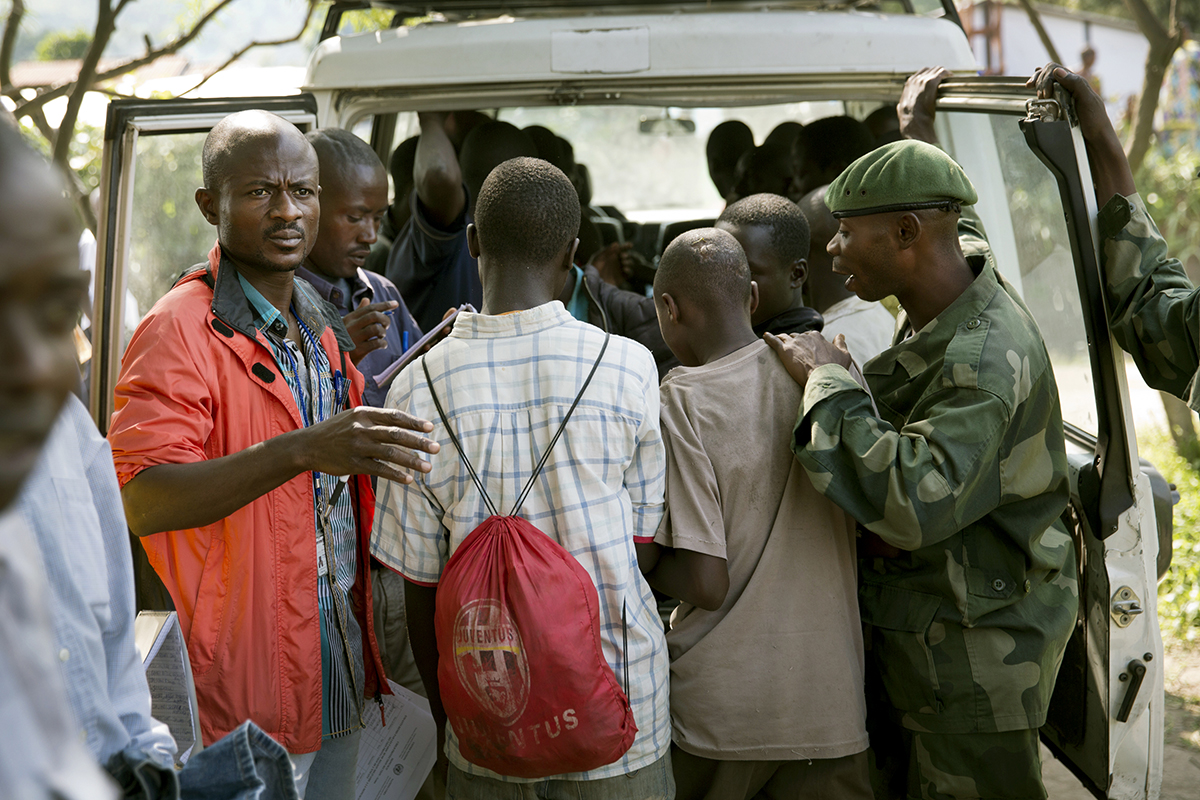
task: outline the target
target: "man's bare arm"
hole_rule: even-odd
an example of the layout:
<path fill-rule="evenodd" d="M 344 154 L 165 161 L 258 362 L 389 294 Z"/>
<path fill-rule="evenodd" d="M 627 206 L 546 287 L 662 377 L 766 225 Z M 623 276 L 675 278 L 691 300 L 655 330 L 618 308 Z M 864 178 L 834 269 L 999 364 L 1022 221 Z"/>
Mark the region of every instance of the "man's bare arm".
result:
<path fill-rule="evenodd" d="M 419 115 L 421 131 L 415 155 L 414 170 L 414 184 L 421 202 L 425 207 L 434 223 L 442 227 L 449 227 L 463 211 L 467 200 L 463 185 L 463 178 L 456 151 L 446 131 L 446 114 L 442 112 L 424 112 Z"/>
<path fill-rule="evenodd" d="M 129 528 L 138 536 L 209 525 L 231 514 L 302 473 L 315 470 L 334 475 L 369 474 L 403 483 L 412 482 L 410 471 L 429 471 L 430 467 L 415 451 L 436 453 L 439 445 L 420 434 L 432 431 L 432 423 L 393 409 L 355 408 L 313 426 L 285 433 L 228 456 L 186 464 L 164 464 L 144 469 L 121 489 Z"/>
<path fill-rule="evenodd" d="M 408 634 L 414 658 L 429 700 L 430 710 L 436 725 L 436 757 L 435 768 L 445 780 L 448 769 L 448 762 L 444 744 L 447 719 L 440 696 L 438 677 L 438 655 L 434 616 L 437 588 L 421 586 L 405 580 L 405 603 Z"/>
<path fill-rule="evenodd" d="M 640 566 L 650 586 L 663 593 L 703 609 L 712 611 L 721 607 L 728 593 L 729 583 L 727 563 L 725 559 L 692 551 L 665 547 L 656 544 L 650 545 L 638 544 L 637 548 Z M 658 550 L 656 556 L 650 556 L 648 549 L 652 546 Z"/>
<path fill-rule="evenodd" d="M 1137 192 L 1132 172 L 1120 141 L 1112 125 L 1102 100 L 1086 79 L 1054 63 L 1049 63 L 1030 78 L 1025 85 L 1036 89 L 1039 99 L 1052 99 L 1054 83 L 1062 85 L 1073 97 L 1092 171 L 1097 202 L 1102 206 L 1115 194 L 1129 196 Z"/>

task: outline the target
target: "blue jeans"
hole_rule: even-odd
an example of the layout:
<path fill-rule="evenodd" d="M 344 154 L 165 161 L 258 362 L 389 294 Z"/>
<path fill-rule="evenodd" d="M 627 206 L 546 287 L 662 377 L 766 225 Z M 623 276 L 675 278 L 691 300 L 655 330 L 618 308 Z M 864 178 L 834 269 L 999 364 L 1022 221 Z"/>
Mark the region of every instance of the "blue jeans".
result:
<path fill-rule="evenodd" d="M 354 800 L 358 751 L 362 733 L 361 729 L 352 733 L 329 739 L 323 739 L 319 750 L 312 753 L 290 755 L 299 797 L 315 800 Z"/>
<path fill-rule="evenodd" d="M 446 796 L 447 800 L 675 800 L 675 786 L 669 753 L 661 759 L 648 766 L 627 774 L 601 780 L 581 781 L 547 779 L 530 783 L 509 783 L 486 777 L 471 775 L 449 765 Z"/>
<path fill-rule="evenodd" d="M 181 800 L 299 800 L 293 780 L 291 764 L 287 753 L 282 746 L 251 722 L 247 721 L 217 742 L 193 755 L 178 776 Z"/>

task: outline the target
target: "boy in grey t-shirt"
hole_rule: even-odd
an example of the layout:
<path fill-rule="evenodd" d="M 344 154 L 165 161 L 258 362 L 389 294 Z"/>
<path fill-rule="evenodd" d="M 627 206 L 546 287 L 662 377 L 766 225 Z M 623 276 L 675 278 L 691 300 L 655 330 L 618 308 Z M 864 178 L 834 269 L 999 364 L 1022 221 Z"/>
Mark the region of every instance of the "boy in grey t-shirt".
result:
<path fill-rule="evenodd" d="M 653 288 L 664 339 L 684 366 L 669 373 L 660 387 L 662 429 L 668 455 L 667 512 L 653 544 L 638 546 L 642 569 L 653 587 L 682 600 L 667 637 L 671 666 L 672 756 L 679 800 L 765 796 L 775 798 L 872 798 L 867 772 L 862 640 L 857 604 L 853 521 L 816 491 L 788 447 L 803 392 L 750 325 L 758 294 L 739 243 L 725 231 L 707 228 L 682 235 L 665 252 Z"/>

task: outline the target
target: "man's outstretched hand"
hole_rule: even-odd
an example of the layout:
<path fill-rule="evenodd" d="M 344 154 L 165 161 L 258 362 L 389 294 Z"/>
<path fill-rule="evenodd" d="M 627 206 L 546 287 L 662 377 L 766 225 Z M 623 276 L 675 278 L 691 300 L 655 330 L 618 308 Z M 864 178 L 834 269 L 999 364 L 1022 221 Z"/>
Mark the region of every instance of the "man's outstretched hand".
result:
<path fill-rule="evenodd" d="M 296 432 L 304 437 L 302 456 L 306 468 L 332 475 L 367 474 L 402 483 L 413 482 L 412 472 L 429 472 L 430 464 L 418 455 L 418 452 L 437 454 L 440 445 L 423 435 L 433 430 L 432 423 L 395 409 L 357 407 L 340 413 L 325 421 Z"/>
<path fill-rule="evenodd" d="M 777 354 L 788 372 L 799 385 L 806 385 L 810 373 L 819 366 L 834 363 L 848 369 L 852 360 L 842 334 L 838 334 L 832 343 L 825 339 L 820 333 L 811 331 L 801 334 L 764 334 L 765 341 Z"/>

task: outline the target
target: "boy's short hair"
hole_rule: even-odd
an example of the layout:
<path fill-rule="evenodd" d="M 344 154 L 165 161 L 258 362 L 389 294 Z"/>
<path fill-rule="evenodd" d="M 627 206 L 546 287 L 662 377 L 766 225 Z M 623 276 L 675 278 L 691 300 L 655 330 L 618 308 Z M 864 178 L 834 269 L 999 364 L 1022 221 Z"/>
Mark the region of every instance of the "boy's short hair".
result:
<path fill-rule="evenodd" d="M 783 196 L 763 193 L 749 196 L 730 205 L 721 214 L 717 221 L 740 227 L 760 226 L 769 229 L 771 244 L 782 264 L 790 265 L 798 260 L 807 258 L 810 247 L 810 230 L 808 221 L 798 205 Z"/>
<path fill-rule="evenodd" d="M 383 171 L 383 165 L 377 154 L 368 143 L 350 131 L 338 128 L 320 128 L 306 133 L 305 137 L 317 153 L 319 162 L 328 168 L 339 169 L 350 165 L 366 167 Z"/>
<path fill-rule="evenodd" d="M 481 187 L 475 210 L 474 223 L 482 252 L 501 265 L 518 262 L 540 264 L 551 261 L 578 235 L 581 218 L 581 205 L 573 185 L 562 171 L 540 158 L 521 157 L 503 162 L 492 171 Z"/>
<path fill-rule="evenodd" d="M 744 251 L 736 239 L 726 231 L 714 228 L 703 228 L 688 231 L 675 238 L 663 253 L 654 280 L 654 292 L 658 294 L 666 292 L 677 298 L 683 297 L 695 304 L 707 307 L 737 308 L 743 306 L 751 292 L 751 274 Z"/>

